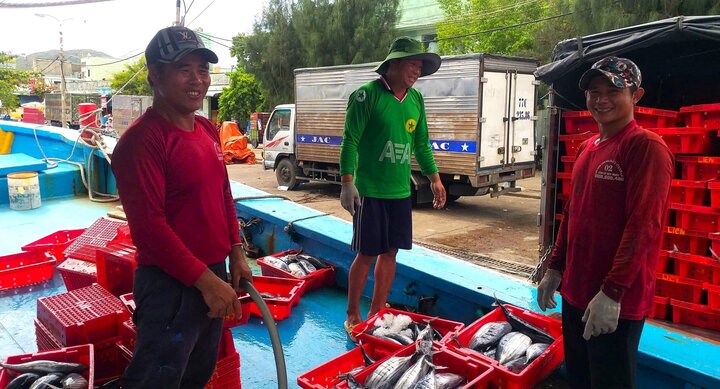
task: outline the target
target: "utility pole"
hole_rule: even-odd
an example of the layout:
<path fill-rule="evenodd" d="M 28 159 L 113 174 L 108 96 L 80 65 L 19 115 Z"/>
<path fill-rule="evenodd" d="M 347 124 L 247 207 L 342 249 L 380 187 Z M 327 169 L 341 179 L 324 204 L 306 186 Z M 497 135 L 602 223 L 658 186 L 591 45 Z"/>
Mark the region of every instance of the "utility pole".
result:
<path fill-rule="evenodd" d="M 59 56 L 61 79 L 61 125 L 64 129 L 67 125 L 66 102 L 66 84 L 64 68 L 65 59 L 64 57 L 63 42 L 63 38 L 62 23 L 67 20 L 71 20 L 74 18 L 68 18 L 61 20 L 54 16 L 49 14 L 37 13 L 36 12 L 35 16 L 42 17 L 47 17 L 51 18 L 55 20 L 59 23 L 59 29 L 60 51 Z"/>
<path fill-rule="evenodd" d="M 175 25 L 177 26 L 181 26 L 180 11 L 181 13 L 181 2 L 182 1 L 178 0 L 176 2 L 176 20 Z"/>

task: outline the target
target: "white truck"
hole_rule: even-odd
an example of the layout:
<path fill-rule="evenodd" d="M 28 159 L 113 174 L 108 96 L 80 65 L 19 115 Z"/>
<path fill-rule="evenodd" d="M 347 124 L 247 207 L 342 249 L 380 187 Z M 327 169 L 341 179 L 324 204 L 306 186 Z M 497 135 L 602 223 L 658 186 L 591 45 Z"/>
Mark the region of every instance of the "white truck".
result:
<path fill-rule="evenodd" d="M 536 120 L 535 105 L 537 83 L 533 74 L 537 66 L 537 60 L 482 54 L 446 56 L 439 71 L 416 82 L 415 87 L 424 94 L 430 141 L 434 152 L 434 157 L 451 202 L 465 196 L 490 194 L 495 197 L 507 192 L 520 190 L 515 185 L 516 180 L 535 176 L 535 147 L 534 124 Z M 340 183 L 339 156 L 347 102 L 351 93 L 362 84 L 379 77 L 373 70 L 377 63 L 300 69 L 295 69 L 296 104 L 279 105 L 272 112 L 264 134 L 264 169 L 275 169 L 278 185 L 294 189 L 303 181 L 318 180 Z M 422 176 L 414 159 L 411 181 L 413 199 L 416 204 L 433 201 L 428 179 Z"/>

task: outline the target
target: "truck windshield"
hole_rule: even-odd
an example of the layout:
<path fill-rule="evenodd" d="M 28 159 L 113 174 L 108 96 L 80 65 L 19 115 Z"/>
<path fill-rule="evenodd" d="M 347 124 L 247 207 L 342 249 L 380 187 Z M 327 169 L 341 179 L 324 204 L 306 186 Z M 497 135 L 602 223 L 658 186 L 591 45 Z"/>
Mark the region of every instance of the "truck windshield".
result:
<path fill-rule="evenodd" d="M 266 130 L 267 134 L 266 139 L 271 140 L 276 136 L 278 132 L 283 131 L 289 131 L 291 112 L 290 110 L 276 110 L 273 115 L 269 122 Z"/>

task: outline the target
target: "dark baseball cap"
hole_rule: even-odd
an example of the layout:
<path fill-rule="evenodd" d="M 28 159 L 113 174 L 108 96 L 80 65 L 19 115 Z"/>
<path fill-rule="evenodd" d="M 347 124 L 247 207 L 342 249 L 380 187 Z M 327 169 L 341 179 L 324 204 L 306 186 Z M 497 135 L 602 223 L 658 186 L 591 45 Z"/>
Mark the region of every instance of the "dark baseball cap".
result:
<path fill-rule="evenodd" d="M 579 86 L 581 90 L 586 90 L 591 81 L 594 77 L 599 75 L 603 76 L 617 88 L 622 88 L 633 87 L 639 88 L 642 80 L 641 72 L 635 63 L 629 59 L 610 56 L 602 59 L 593 64 L 592 67 L 583 74 L 579 82 Z"/>
<path fill-rule="evenodd" d="M 154 36 L 146 48 L 145 55 L 147 64 L 162 63 L 173 63 L 179 60 L 191 52 L 196 52 L 202 55 L 209 63 L 218 63 L 218 56 L 212 51 L 206 48 L 201 40 L 194 31 L 188 28 L 180 26 L 174 26 L 162 29 Z"/>

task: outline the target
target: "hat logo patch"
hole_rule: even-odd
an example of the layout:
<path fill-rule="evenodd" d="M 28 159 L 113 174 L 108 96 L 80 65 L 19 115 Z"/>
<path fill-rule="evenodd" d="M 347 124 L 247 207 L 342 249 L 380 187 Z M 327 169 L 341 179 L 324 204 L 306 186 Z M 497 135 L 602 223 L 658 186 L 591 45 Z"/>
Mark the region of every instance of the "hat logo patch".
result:
<path fill-rule="evenodd" d="M 178 32 L 180 40 L 191 40 L 191 37 L 189 31 L 180 31 Z"/>
<path fill-rule="evenodd" d="M 412 133 L 416 128 L 417 122 L 413 119 L 408 119 L 405 124 L 406 131 L 409 133 Z"/>

